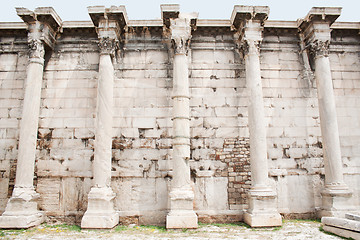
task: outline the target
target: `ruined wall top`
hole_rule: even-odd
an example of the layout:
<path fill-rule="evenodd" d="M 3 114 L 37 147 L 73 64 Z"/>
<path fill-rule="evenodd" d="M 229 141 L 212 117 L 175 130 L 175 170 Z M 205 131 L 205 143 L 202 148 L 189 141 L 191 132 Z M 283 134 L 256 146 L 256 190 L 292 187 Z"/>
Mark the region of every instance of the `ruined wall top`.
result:
<path fill-rule="evenodd" d="M 95 6 L 87 7 L 91 21 L 62 21 L 53 8 L 49 7 L 40 7 L 32 11 L 25 8 L 17 8 L 18 15 L 22 18 L 25 24 L 19 22 L 15 23 L 0 22 L 0 30 L 22 29 L 26 29 L 27 24 L 35 20 L 47 23 L 53 29 L 59 28 L 63 29 L 88 28 L 94 28 L 99 26 L 99 22 L 101 18 L 113 19 L 117 21 L 121 29 L 128 27 L 170 27 L 170 19 L 178 19 L 180 12 L 180 4 L 161 4 L 161 19 L 145 20 L 130 20 L 127 15 L 125 6 L 112 6 L 108 8 L 101 6 Z M 245 20 L 253 20 L 260 21 L 265 28 L 279 28 L 296 29 L 300 27 L 303 29 L 308 26 L 310 22 L 321 21 L 326 22 L 330 25 L 332 29 L 360 29 L 360 22 L 335 22 L 341 12 L 341 8 L 337 7 L 313 7 L 304 18 L 298 20 L 294 19 L 293 21 L 267 20 L 270 13 L 269 7 L 265 6 L 251 6 L 235 5 L 232 13 L 229 19 L 197 19 L 195 25 L 192 19 L 191 26 L 202 27 L 227 27 L 236 31 Z"/>

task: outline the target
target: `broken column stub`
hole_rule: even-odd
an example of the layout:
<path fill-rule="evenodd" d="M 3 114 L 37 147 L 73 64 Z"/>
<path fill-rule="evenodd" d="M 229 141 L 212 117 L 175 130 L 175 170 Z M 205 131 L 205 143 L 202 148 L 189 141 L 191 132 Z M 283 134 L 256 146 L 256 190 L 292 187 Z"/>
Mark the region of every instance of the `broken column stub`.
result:
<path fill-rule="evenodd" d="M 271 188 L 268 182 L 268 174 L 267 151 L 265 118 L 261 78 L 260 59 L 260 44 L 262 40 L 263 23 L 267 18 L 269 11 L 269 7 L 257 6 L 235 6 L 231 17 L 231 21 L 234 27 L 238 29 L 239 39 L 239 45 L 244 57 L 245 62 L 246 80 L 247 86 L 249 93 L 249 104 L 248 108 L 249 116 L 250 152 L 251 176 L 252 186 L 248 194 L 249 202 L 249 207 L 244 216 L 244 221 L 252 227 L 258 227 L 281 226 L 282 222 L 281 217 L 277 210 L 276 192 Z"/>
<path fill-rule="evenodd" d="M 43 77 L 45 48 L 45 44 L 49 50 L 53 48 L 56 40 L 56 35 L 61 25 L 61 19 L 51 7 L 42 7 L 31 11 L 25 8 L 17 8 L 17 13 L 23 20 L 28 25 L 29 62 L 27 68 L 27 76 L 25 82 L 25 89 L 21 121 L 20 125 L 18 154 L 15 185 L 12 195 L 7 204 L 4 212 L 0 219 L 0 228 L 26 228 L 38 225 L 44 221 L 44 214 L 38 210 L 37 203 L 39 195 L 35 190 L 33 185 L 35 162 L 37 137 L 41 97 L 41 90 Z"/>
<path fill-rule="evenodd" d="M 318 95 L 320 121 L 323 145 L 325 172 L 325 187 L 321 193 L 322 197 L 322 205 L 319 213 L 319 217 L 327 216 L 344 217 L 345 213 L 353 210 L 350 203 L 352 193 L 344 182 L 340 146 L 337 118 L 335 102 L 329 57 L 329 48 L 331 37 L 331 31 L 330 27 L 335 20 L 340 16 L 341 8 L 335 7 L 313 7 L 305 18 L 299 21 L 299 28 L 304 36 L 305 45 L 306 45 L 314 63 L 315 73 Z"/>
<path fill-rule="evenodd" d="M 119 47 L 120 36 L 127 22 L 127 18 L 126 11 L 124 6 L 106 8 L 102 6 L 88 8 L 89 14 L 96 28 L 99 39 L 100 54 L 98 80 L 96 117 L 95 130 L 95 139 L 93 169 L 93 185 L 88 195 L 88 207 L 82 219 L 81 224 L 81 228 L 112 228 L 119 223 L 119 217 L 114 208 L 114 199 L 116 195 L 111 188 L 111 170 L 112 148 L 113 102 L 114 69 L 112 59 Z"/>
<path fill-rule="evenodd" d="M 191 36 L 191 20 L 197 18 L 197 14 L 179 14 L 179 18 L 174 19 L 170 19 L 170 23 L 171 37 L 175 54 L 173 64 L 173 142 L 173 154 L 172 158 L 173 164 L 173 177 L 171 185 L 170 198 L 170 211 L 167 216 L 166 221 L 166 228 L 170 229 L 189 228 L 198 228 L 197 216 L 193 209 L 194 191 L 191 185 L 190 170 L 189 162 L 190 158 L 190 115 L 189 102 L 190 98 L 188 72 L 188 59 L 187 55 Z"/>

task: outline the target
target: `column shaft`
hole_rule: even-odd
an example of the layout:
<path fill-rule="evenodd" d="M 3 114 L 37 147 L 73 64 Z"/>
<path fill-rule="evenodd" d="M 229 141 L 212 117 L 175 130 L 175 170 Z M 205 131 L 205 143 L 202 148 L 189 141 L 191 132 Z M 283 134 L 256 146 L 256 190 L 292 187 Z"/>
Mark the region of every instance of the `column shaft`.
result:
<path fill-rule="evenodd" d="M 320 217 L 327 216 L 331 216 L 344 217 L 345 213 L 353 210 L 353 206 L 351 202 L 352 193 L 344 182 L 339 135 L 336 110 L 335 99 L 333 91 L 333 85 L 332 81 L 330 63 L 328 55 L 320 51 L 315 51 L 315 76 L 317 84 L 319 108 L 320 121 L 323 145 L 325 173 L 325 187 L 321 193 L 322 197 L 322 206 L 318 214 Z M 322 45 L 325 42 L 317 41 L 316 44 Z"/>
<path fill-rule="evenodd" d="M 20 124 L 19 148 L 16 173 L 15 186 L 12 195 L 7 204 L 4 212 L 0 219 L 0 228 L 26 228 L 40 224 L 44 219 L 43 213 L 38 210 L 36 201 L 39 197 L 39 194 L 35 192 L 33 184 L 36 153 L 37 134 L 41 99 L 41 92 L 43 76 L 44 58 L 44 46 L 42 41 L 38 38 L 34 39 L 29 37 L 30 54 L 29 59 L 29 63 L 27 69 L 27 77 L 25 83 L 25 89 L 23 105 L 22 118 Z M 39 33 L 40 25 L 38 22 L 32 26 L 35 29 L 33 35 L 38 37 Z"/>
<path fill-rule="evenodd" d="M 105 37 L 101 37 L 99 43 L 100 51 L 97 95 L 97 99 L 95 133 L 95 144 L 93 168 L 93 186 L 88 195 L 88 207 L 82 219 L 81 224 L 81 228 L 112 228 L 119 222 L 119 218 L 118 214 L 115 210 L 113 201 L 116 195 L 111 188 L 111 174 L 112 152 L 112 135 L 113 113 L 113 96 L 114 74 L 114 69 L 112 61 L 112 56 L 117 46 L 117 39 L 105 35 Z M 112 32 L 104 32 L 110 35 Z"/>
<path fill-rule="evenodd" d="M 19 142 L 19 148 L 17 164 L 15 187 L 28 188 L 33 188 L 34 169 L 37 137 L 39 117 L 41 97 L 41 91 L 43 76 L 43 70 L 44 60 L 42 56 L 41 58 L 31 58 L 27 70 L 27 76 L 25 84 L 25 92 L 24 96 L 22 117 L 20 125 Z"/>
<path fill-rule="evenodd" d="M 342 166 L 341 151 L 334 93 L 333 92 L 333 87 L 329 57 L 329 48 L 331 40 L 331 31 L 330 27 L 341 14 L 341 8 L 331 7 L 313 7 L 309 12 L 305 18 L 299 21 L 299 29 L 310 54 L 314 61 L 315 75 L 317 87 L 320 121 L 323 147 L 325 171 L 325 188 L 321 191 L 322 203 L 318 216 L 320 217 L 327 216 L 337 216 L 344 217 L 346 212 L 353 210 L 353 204 L 351 198 L 352 193 L 344 182 Z"/>
<path fill-rule="evenodd" d="M 190 131 L 189 116 L 190 116 L 189 99 L 188 59 L 187 55 L 191 34 L 190 19 L 181 17 L 171 21 L 171 36 L 174 46 L 175 53 L 173 65 L 173 153 L 172 157 L 173 165 L 173 177 L 171 185 L 170 198 L 170 211 L 166 219 L 166 228 L 198 228 L 197 217 L 193 209 L 194 192 L 191 185 L 190 170 L 189 162 L 190 158 Z"/>
<path fill-rule="evenodd" d="M 97 94 L 97 108 L 96 123 L 95 146 L 93 169 L 94 179 L 94 187 L 110 187 L 111 179 L 111 170 L 112 148 L 112 134 L 113 112 L 113 92 L 114 70 L 110 54 L 100 54 L 99 70 L 99 74 Z"/>
<path fill-rule="evenodd" d="M 93 185 L 88 195 L 88 206 L 80 224 L 82 228 L 112 228 L 118 224 L 119 220 L 119 214 L 115 211 L 114 204 L 114 199 L 116 195 L 111 188 L 112 150 L 113 124 L 113 104 L 114 70 L 113 61 L 116 51 L 119 50 L 119 43 L 120 35 L 127 22 L 126 12 L 124 6 L 106 8 L 97 6 L 88 7 L 89 14 L 96 28 L 99 39 L 98 47 L 100 51 L 97 96 L 94 155 L 93 170 Z"/>
<path fill-rule="evenodd" d="M 315 58 L 315 75 L 317 83 L 318 95 L 319 109 L 323 142 L 325 171 L 326 175 L 325 180 L 325 185 L 343 185 L 344 183 L 343 179 L 341 155 L 336 110 L 330 66 L 329 58 L 324 56 Z"/>
<path fill-rule="evenodd" d="M 173 159 L 173 168 L 174 170 L 172 188 L 191 188 L 190 183 L 190 171 L 189 167 L 190 151 L 190 145 L 189 107 L 189 93 L 188 70 L 187 58 L 185 54 L 176 54 L 174 58 L 173 85 Z"/>
<path fill-rule="evenodd" d="M 253 189 L 262 188 L 266 188 L 268 177 L 267 149 L 266 140 L 266 132 L 264 112 L 264 107 L 262 89 L 259 54 L 256 48 L 254 41 L 249 41 L 249 53 L 245 56 L 246 78 L 247 86 L 250 94 L 248 110 L 249 116 L 250 149 L 251 171 L 252 175 L 251 177 Z"/>
<path fill-rule="evenodd" d="M 234 23 L 238 22 L 234 19 L 241 21 L 241 27 L 239 30 L 240 44 L 244 58 L 245 64 L 246 82 L 249 95 L 248 115 L 250 144 L 250 155 L 251 177 L 252 186 L 248 194 L 248 208 L 244 215 L 244 221 L 252 227 L 282 226 L 281 217 L 277 210 L 276 193 L 268 183 L 268 173 L 266 127 L 262 87 L 260 59 L 260 44 L 262 40 L 263 22 L 266 20 L 269 9 L 266 7 L 253 7 L 235 6 L 233 11 Z M 250 19 L 244 18 L 244 12 L 247 12 Z"/>

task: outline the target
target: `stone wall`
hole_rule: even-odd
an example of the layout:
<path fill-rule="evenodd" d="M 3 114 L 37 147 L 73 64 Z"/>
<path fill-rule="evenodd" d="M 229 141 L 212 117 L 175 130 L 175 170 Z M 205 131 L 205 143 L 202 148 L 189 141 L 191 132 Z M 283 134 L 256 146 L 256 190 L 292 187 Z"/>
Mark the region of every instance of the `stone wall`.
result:
<path fill-rule="evenodd" d="M 154 224 L 163 224 L 169 207 L 168 195 L 172 178 L 172 55 L 170 40 L 164 35 L 162 26 L 142 26 L 133 22 L 127 29 L 121 49 L 115 53 L 114 116 L 112 150 L 112 189 L 116 193 L 115 208 L 119 212 L 121 223 Z M 191 154 L 190 162 L 192 185 L 195 192 L 194 209 L 199 216 L 200 221 L 212 221 L 225 222 L 242 220 L 242 212 L 248 208 L 246 194 L 251 185 L 251 177 L 249 157 L 248 96 L 245 79 L 244 62 L 231 27 L 226 25 L 200 27 L 193 32 L 189 55 Z M 92 164 L 94 152 L 97 76 L 99 59 L 95 27 L 78 25 L 77 27 L 64 27 L 54 50 L 46 54 L 37 145 L 35 180 L 36 191 L 40 193 L 39 208 L 45 212 L 48 218 L 65 222 L 79 223 L 87 207 L 87 195 L 92 185 Z M 269 22 L 265 27 L 260 59 L 267 133 L 268 160 L 270 181 L 278 195 L 278 211 L 286 217 L 315 217 L 317 208 L 321 205 L 320 191 L 324 184 L 324 166 L 316 85 L 312 76 L 306 75 L 297 27 L 286 27 Z M 330 56 L 343 163 L 346 182 L 353 191 L 353 204 L 360 208 L 360 122 L 360 53 L 358 29 L 346 29 L 339 26 L 332 31 Z M 2 213 L 13 189 L 17 156 L 19 125 L 22 109 L 27 61 L 26 28 L 11 29 L 0 26 L 0 209 Z"/>

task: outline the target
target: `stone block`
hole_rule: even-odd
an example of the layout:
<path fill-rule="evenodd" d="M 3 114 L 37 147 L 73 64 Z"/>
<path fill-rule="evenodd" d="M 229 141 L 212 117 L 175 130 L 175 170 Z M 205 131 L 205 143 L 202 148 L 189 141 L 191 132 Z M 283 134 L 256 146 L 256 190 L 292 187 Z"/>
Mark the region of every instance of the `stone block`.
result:
<path fill-rule="evenodd" d="M 321 191 L 322 201 L 322 205 L 318 212 L 318 215 L 322 217 L 345 217 L 345 213 L 354 211 L 355 209 L 353 204 L 351 201 L 352 193 L 347 186 L 340 186 L 340 187 L 333 189 L 328 187 L 327 189 L 326 187 Z"/>
<path fill-rule="evenodd" d="M 154 118 L 134 118 L 133 121 L 133 127 L 138 128 L 155 128 L 156 126 L 156 119 Z"/>
<path fill-rule="evenodd" d="M 238 128 L 232 127 L 221 127 L 217 129 L 216 130 L 216 135 L 215 133 L 216 138 L 236 138 L 240 136 Z"/>
<path fill-rule="evenodd" d="M 115 195 L 110 188 L 97 188 L 93 187 L 90 192 L 88 196 L 88 208 L 83 217 L 81 221 L 81 228 L 100 229 L 106 229 L 115 227 L 119 221 L 119 215 L 114 211 L 113 200 Z"/>
<path fill-rule="evenodd" d="M 212 177 L 203 177 L 201 178 L 197 178 L 197 182 L 195 188 L 195 203 L 196 209 L 201 210 L 213 211 L 220 210 L 226 210 L 229 208 L 228 203 L 228 192 L 227 188 L 228 184 L 228 180 L 227 177 L 220 177 L 216 178 Z M 224 196 L 219 198 L 215 196 Z"/>
<path fill-rule="evenodd" d="M 274 192 L 267 190 L 263 191 L 259 190 L 255 191 L 250 190 L 248 195 L 249 199 L 249 209 L 245 212 L 244 217 L 244 222 L 253 227 L 273 227 L 282 225 L 282 220 L 281 215 L 277 212 L 276 199 L 276 195 Z"/>
<path fill-rule="evenodd" d="M 326 225 L 324 227 L 323 225 L 323 230 L 327 232 L 333 233 L 339 236 L 340 236 L 351 239 L 360 239 L 360 233 L 347 230 L 339 228 Z"/>
<path fill-rule="evenodd" d="M 358 214 L 350 213 L 346 213 L 345 216 L 346 219 L 357 221 L 360 221 L 360 215 Z"/>
<path fill-rule="evenodd" d="M 238 114 L 238 109 L 235 107 L 215 107 L 215 112 L 216 116 L 222 117 L 226 117 L 237 116 Z"/>
<path fill-rule="evenodd" d="M 360 239 L 360 222 L 352 220 L 334 217 L 323 217 L 321 220 L 324 230 L 327 231 L 334 233 L 337 235 L 344 237 L 356 239 Z"/>
<path fill-rule="evenodd" d="M 218 97 L 213 97 L 209 98 L 211 97 L 205 98 L 203 99 L 203 103 L 205 106 L 206 107 L 218 107 L 218 106 L 220 107 L 225 106 L 225 96 L 216 96 Z"/>
<path fill-rule="evenodd" d="M 198 226 L 198 220 L 197 215 L 192 211 L 190 212 L 184 211 L 173 213 L 168 214 L 166 218 L 166 228 L 169 229 L 196 229 Z"/>
<path fill-rule="evenodd" d="M 5 215 L 0 216 L 0 228 L 8 229 L 19 228 L 21 229 L 26 228 L 37 226 L 44 222 L 44 214 L 42 213 L 38 213 L 36 214 L 27 215 L 11 216 L 3 216 Z"/>
<path fill-rule="evenodd" d="M 0 119 L 0 128 L 18 128 L 19 126 L 19 121 L 17 119 L 11 118 L 4 118 Z"/>

